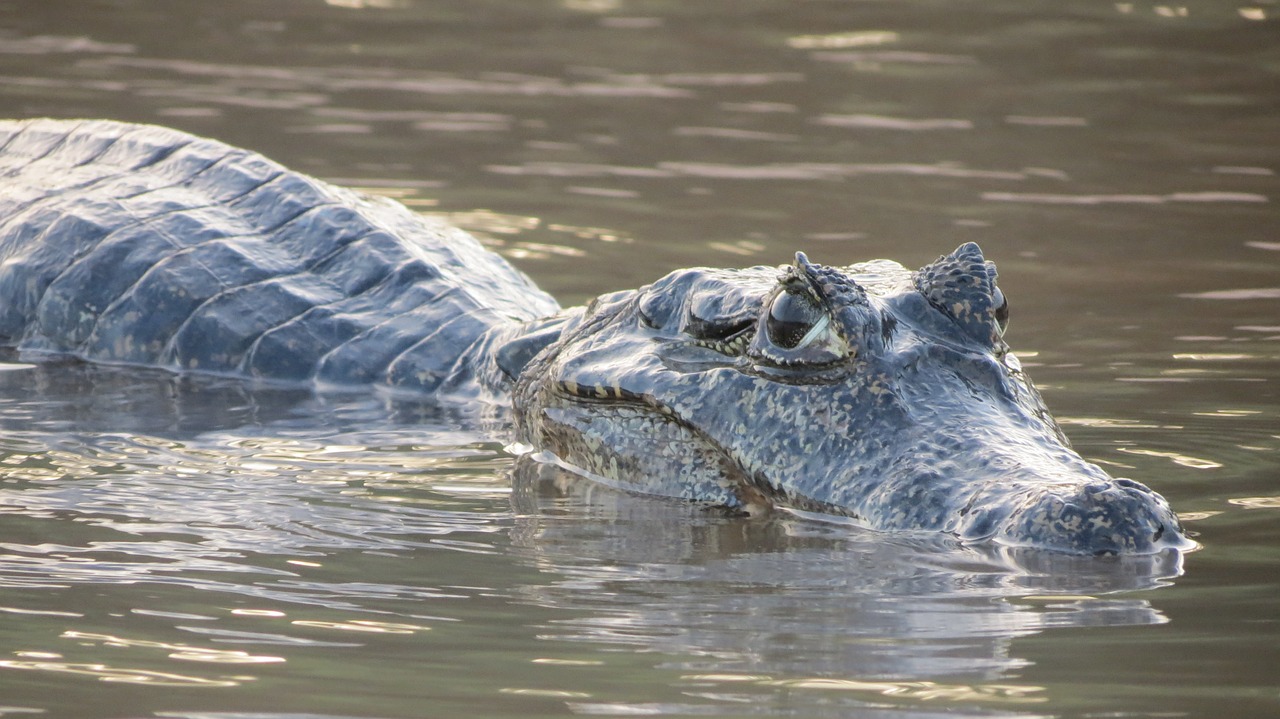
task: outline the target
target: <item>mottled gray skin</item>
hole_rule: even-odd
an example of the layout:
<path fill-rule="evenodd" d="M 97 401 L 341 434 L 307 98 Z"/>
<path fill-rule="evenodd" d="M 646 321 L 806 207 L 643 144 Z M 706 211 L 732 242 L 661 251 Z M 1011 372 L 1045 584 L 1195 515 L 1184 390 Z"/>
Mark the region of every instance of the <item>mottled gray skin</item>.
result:
<path fill-rule="evenodd" d="M 1144 553 L 1191 546 L 1164 499 L 1134 481 L 1112 478 L 1073 451 L 1001 338 L 1007 314 L 992 266 L 971 243 L 915 273 L 886 260 L 839 269 L 809 263 L 801 254 L 789 269 L 680 270 L 645 288 L 603 296 L 586 307 L 563 311 L 523 275 L 459 230 L 419 217 L 394 202 L 372 199 L 287 170 L 255 154 L 167 129 L 99 121 L 0 122 L 0 343 L 24 352 L 292 382 L 375 385 L 449 400 L 513 402 L 520 439 L 563 466 L 619 487 L 749 511 L 776 506 L 847 516 L 875 529 L 944 531 L 962 539 L 1087 554 Z"/>
<path fill-rule="evenodd" d="M 1165 499 L 1135 481 L 1113 478 L 1075 453 L 1002 338 L 1008 314 L 993 266 L 971 242 L 915 273 L 886 260 L 839 268 L 816 266 L 800 254 L 792 267 L 736 270 L 682 269 L 643 289 L 601 297 L 563 329 L 561 339 L 526 366 L 516 386 L 514 404 L 523 441 L 554 454 L 558 461 L 615 486 L 745 509 L 774 505 L 849 517 L 879 530 L 928 530 L 949 533 L 963 540 L 1089 554 L 1148 553 L 1191 546 Z"/>
<path fill-rule="evenodd" d="M 164 128 L 99 121 L 0 121 L 0 343 L 30 353 L 69 355 L 99 362 L 152 365 L 178 370 L 245 375 L 261 379 L 341 384 L 373 383 L 412 392 L 506 399 L 508 381 L 492 361 L 493 347 L 509 334 L 524 334 L 524 323 L 560 311 L 555 301 L 461 230 L 415 215 L 398 203 L 364 196 L 290 171 L 254 153 Z"/>

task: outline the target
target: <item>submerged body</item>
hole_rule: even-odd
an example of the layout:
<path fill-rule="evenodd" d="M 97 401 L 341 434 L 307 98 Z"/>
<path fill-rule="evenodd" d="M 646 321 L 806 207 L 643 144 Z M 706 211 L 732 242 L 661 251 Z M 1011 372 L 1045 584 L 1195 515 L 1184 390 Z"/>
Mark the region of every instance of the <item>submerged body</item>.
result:
<path fill-rule="evenodd" d="M 292 172 L 251 153 L 161 128 L 106 122 L 0 122 L 0 342 L 23 351 L 289 381 L 378 385 L 460 401 L 511 399 L 519 439 L 576 471 L 624 488 L 746 510 L 777 506 L 848 516 L 879 530 L 939 530 L 961 539 L 1090 554 L 1146 553 L 1190 546 L 1165 500 L 1136 481 L 1112 478 L 1073 451 L 1002 339 L 1008 313 L 992 266 L 972 243 L 915 272 L 887 260 L 834 269 L 797 257 L 791 267 L 678 271 L 646 287 L 602 296 L 586 307 L 564 310 L 517 271 L 461 231 L 426 220 L 389 201 L 371 199 Z"/>
<path fill-rule="evenodd" d="M 262 379 L 342 384 L 378 383 L 415 392 L 476 394 L 496 389 L 501 379 L 464 359 L 464 349 L 483 347 L 491 331 L 559 312 L 555 301 L 461 230 L 428 220 L 391 201 L 363 196 L 288 170 L 256 154 L 165 128 L 98 121 L 0 122 L 0 342 L 30 352 L 70 355 L 93 361 L 161 366 L 176 370 L 245 375 Z"/>

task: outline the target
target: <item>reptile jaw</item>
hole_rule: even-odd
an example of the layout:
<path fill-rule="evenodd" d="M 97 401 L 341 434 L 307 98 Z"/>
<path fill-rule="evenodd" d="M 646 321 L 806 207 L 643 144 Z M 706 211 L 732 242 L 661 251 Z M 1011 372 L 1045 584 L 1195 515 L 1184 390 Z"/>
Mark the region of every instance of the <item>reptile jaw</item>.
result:
<path fill-rule="evenodd" d="M 750 515 L 768 513 L 782 499 L 772 487 L 759 481 L 754 474 L 727 450 L 679 416 L 678 412 L 648 396 L 613 385 L 594 385 L 562 380 L 550 384 L 547 404 L 542 408 L 541 445 L 552 452 L 560 465 L 616 488 L 647 495 L 675 497 L 719 505 Z"/>

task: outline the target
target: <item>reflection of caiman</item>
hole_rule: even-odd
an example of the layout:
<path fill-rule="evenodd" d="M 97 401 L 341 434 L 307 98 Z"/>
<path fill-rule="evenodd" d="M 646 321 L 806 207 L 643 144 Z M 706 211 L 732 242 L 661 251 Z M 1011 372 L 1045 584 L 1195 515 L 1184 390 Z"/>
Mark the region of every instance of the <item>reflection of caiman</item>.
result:
<path fill-rule="evenodd" d="M 417 216 L 396 203 L 365 197 L 286 170 L 258 155 L 162 128 L 112 122 L 39 121 L 0 122 L 0 341 L 24 352 L 69 355 L 96 361 L 324 384 L 368 384 L 464 400 L 513 398 L 519 438 L 579 472 L 631 490 L 750 510 L 773 505 L 853 517 L 878 530 L 939 530 L 963 539 L 1086 553 L 1145 553 L 1190 545 L 1164 499 L 1137 482 L 1111 477 L 1073 452 L 1002 339 L 1008 313 L 993 267 L 971 243 L 914 273 L 885 260 L 836 269 L 811 263 L 800 253 L 788 268 L 679 270 L 642 289 L 604 295 L 583 308 L 566 310 L 465 233 Z"/>

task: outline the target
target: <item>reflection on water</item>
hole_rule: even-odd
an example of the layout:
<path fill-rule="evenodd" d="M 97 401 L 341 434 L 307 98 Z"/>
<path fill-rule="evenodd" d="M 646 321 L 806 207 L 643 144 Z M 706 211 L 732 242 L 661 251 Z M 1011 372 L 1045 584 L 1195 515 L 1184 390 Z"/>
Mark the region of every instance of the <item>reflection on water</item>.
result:
<path fill-rule="evenodd" d="M 986 708 L 1044 702 L 1044 688 L 1010 680 L 1027 663 L 1014 648 L 1016 639 L 1055 628 L 1161 624 L 1168 618 L 1132 591 L 1162 586 L 1182 573 L 1177 554 L 1105 563 L 1080 558 L 960 547 L 933 536 L 885 536 L 799 517 L 738 519 L 684 504 L 630 497 L 555 476 L 552 467 L 522 461 L 513 475 L 495 439 L 506 436 L 502 418 L 449 414 L 372 397 L 334 397 L 206 378 L 67 363 L 19 366 L 0 374 L 0 452 L 5 472 L 0 494 L 5 530 L 0 547 L 0 614 L 23 620 L 0 662 L 0 685 L 24 674 L 84 676 L 115 685 L 268 691 L 311 652 L 322 651 L 340 666 L 347 652 L 437 652 L 436 635 L 468 665 L 466 645 L 474 635 L 499 647 L 524 681 L 487 690 L 557 699 L 584 713 L 734 711 L 739 698 L 806 705 L 819 715 L 887 702 L 900 707 L 939 701 Z M 668 701 L 636 701 L 578 671 L 611 663 L 620 650 L 674 677 Z M 528 685 L 528 665 L 572 678 L 571 689 Z M 41 706 L 51 698 L 19 692 Z"/>
<path fill-rule="evenodd" d="M 766 676 L 770 680 L 951 676 L 994 682 L 1024 662 L 1010 651 L 1012 639 L 1053 627 L 1158 624 L 1166 619 L 1145 600 L 1123 596 L 1125 592 L 1159 586 L 1181 573 L 1181 557 L 1176 553 L 1104 563 L 1063 556 L 957 546 L 935 537 L 884 536 L 844 526 L 784 517 L 752 522 L 716 518 L 702 511 L 658 500 L 641 500 L 575 482 L 555 467 L 520 458 L 515 507 L 523 511 L 512 540 L 543 568 L 561 577 L 549 584 L 525 588 L 524 596 L 545 606 L 577 610 L 582 616 L 557 622 L 551 636 L 560 640 L 612 644 L 632 650 L 668 654 L 680 670 Z M 770 651 L 768 647 L 799 645 L 804 652 Z M 578 522 L 584 512 L 604 522 Z"/>
<path fill-rule="evenodd" d="M 503 454 L 509 418 L 500 410 L 451 411 L 370 392 L 328 393 L 61 363 L 0 366 L 0 714 L 92 717 L 717 715 L 888 716 L 1218 715 L 1274 716 L 1280 707 L 1274 675 L 1280 563 L 1277 283 L 1275 9 L 1269 3 L 985 3 L 960 11 L 924 0 L 889 3 L 623 0 L 228 0 L 175 10 L 172 3 L 0 0 L 0 105 L 7 116 L 105 117 L 168 124 L 261 151 L 287 165 L 449 219 L 522 266 L 565 305 L 653 281 L 676 266 L 778 264 L 800 249 L 831 265 L 888 256 L 916 266 L 973 239 L 998 263 L 1013 319 L 1009 338 L 1081 452 L 1113 473 L 1149 482 L 1169 498 L 1204 549 L 1191 555 L 1108 562 L 960 547 L 934 537 L 884 536 L 795 516 L 745 520 L 567 483 Z"/>

